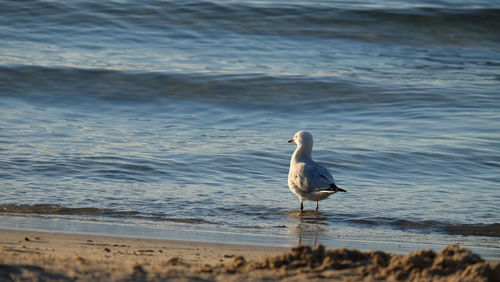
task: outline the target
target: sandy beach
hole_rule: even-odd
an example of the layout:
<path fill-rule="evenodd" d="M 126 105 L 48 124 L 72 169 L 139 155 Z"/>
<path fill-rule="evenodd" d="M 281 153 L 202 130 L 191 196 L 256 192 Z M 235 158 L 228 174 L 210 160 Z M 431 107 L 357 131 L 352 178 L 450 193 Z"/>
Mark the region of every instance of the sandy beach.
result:
<path fill-rule="evenodd" d="M 369 281 L 377 280 L 403 281 L 497 281 L 500 276 L 500 262 L 485 261 L 478 256 L 465 249 L 455 246 L 449 246 L 437 253 L 430 250 L 422 250 L 403 255 L 386 253 L 379 251 L 364 252 L 346 249 L 326 250 L 321 246 L 312 249 L 306 246 L 299 246 L 291 249 L 275 247 L 239 245 L 128 238 L 118 237 L 7 230 L 0 230 L 0 280 L 5 281 L 158 281 L 162 280 L 177 281 L 303 281 Z"/>

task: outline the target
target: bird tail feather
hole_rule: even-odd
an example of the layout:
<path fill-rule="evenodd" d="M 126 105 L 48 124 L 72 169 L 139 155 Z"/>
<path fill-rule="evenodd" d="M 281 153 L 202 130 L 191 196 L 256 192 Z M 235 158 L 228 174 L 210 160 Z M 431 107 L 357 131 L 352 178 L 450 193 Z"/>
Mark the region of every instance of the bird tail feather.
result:
<path fill-rule="evenodd" d="M 333 189 L 334 192 L 348 192 L 344 189 L 339 187 L 334 183 L 333 183 L 330 188 Z"/>

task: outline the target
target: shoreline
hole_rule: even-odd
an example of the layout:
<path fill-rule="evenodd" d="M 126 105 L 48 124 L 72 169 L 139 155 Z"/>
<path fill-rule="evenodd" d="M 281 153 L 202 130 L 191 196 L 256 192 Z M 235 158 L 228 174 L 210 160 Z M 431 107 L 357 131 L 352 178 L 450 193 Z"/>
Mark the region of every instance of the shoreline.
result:
<path fill-rule="evenodd" d="M 339 281 L 348 280 L 355 281 L 379 279 L 388 280 L 422 279 L 428 277 L 436 280 L 467 279 L 477 281 L 491 281 L 491 275 L 500 275 L 500 261 L 484 261 L 477 255 L 457 246 L 449 246 L 439 252 L 428 250 L 420 250 L 404 255 L 372 251 L 364 252 L 353 249 L 326 249 L 320 245 L 316 250 L 306 246 L 290 248 L 262 246 L 152 239 L 95 235 L 0 229 L 0 279 L 7 281 L 88 281 L 97 280 L 120 281 L 153 281 L 157 280 L 192 281 L 202 279 L 208 281 L 237 281 L 262 280 L 279 281 L 284 280 Z"/>
<path fill-rule="evenodd" d="M 448 245 L 459 245 L 470 250 L 488 260 L 500 260 L 500 250 L 497 239 L 491 237 L 456 236 L 452 235 L 428 233 L 420 233 L 402 230 L 371 229 L 349 226 L 343 226 L 331 232 L 318 224 L 300 223 L 296 226 L 284 226 L 278 230 L 269 230 L 259 229 L 255 230 L 218 228 L 195 225 L 177 224 L 161 225 L 155 224 L 151 226 L 145 225 L 126 224 L 119 222 L 86 219 L 71 218 L 58 216 L 8 215 L 6 214 L 0 217 L 0 229 L 90 235 L 107 236 L 111 234 L 115 237 L 181 241 L 208 243 L 218 243 L 240 245 L 278 247 L 289 248 L 300 244 L 314 246 L 321 244 L 328 248 L 348 248 L 366 251 L 375 249 L 392 253 L 405 254 L 416 250 L 428 248 L 438 251 Z"/>

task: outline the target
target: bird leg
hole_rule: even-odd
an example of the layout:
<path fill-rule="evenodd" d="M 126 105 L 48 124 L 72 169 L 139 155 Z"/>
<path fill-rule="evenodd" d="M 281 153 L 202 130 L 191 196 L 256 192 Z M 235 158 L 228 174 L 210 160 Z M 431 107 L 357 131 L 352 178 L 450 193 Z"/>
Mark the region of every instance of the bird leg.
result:
<path fill-rule="evenodd" d="M 316 213 L 318 211 L 319 207 L 319 201 L 317 201 Z"/>
<path fill-rule="evenodd" d="M 303 210 L 303 202 L 301 200 L 301 203 L 300 208 L 302 212 Z"/>

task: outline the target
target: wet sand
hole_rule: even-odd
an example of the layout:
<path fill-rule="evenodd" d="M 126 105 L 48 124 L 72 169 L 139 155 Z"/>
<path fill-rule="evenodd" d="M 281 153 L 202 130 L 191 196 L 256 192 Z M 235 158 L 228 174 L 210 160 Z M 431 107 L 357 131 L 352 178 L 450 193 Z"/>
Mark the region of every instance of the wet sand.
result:
<path fill-rule="evenodd" d="M 431 250 L 419 250 L 406 255 L 393 254 L 376 251 L 363 252 L 349 249 L 326 249 L 321 246 L 313 249 L 303 246 L 292 248 L 238 245 L 146 239 L 24 231 L 0 230 L 0 280 L 5 281 L 160 281 L 263 281 L 387 281 L 500 281 L 500 262 L 489 262 L 465 249 L 455 246 L 449 246 L 437 253 Z"/>

